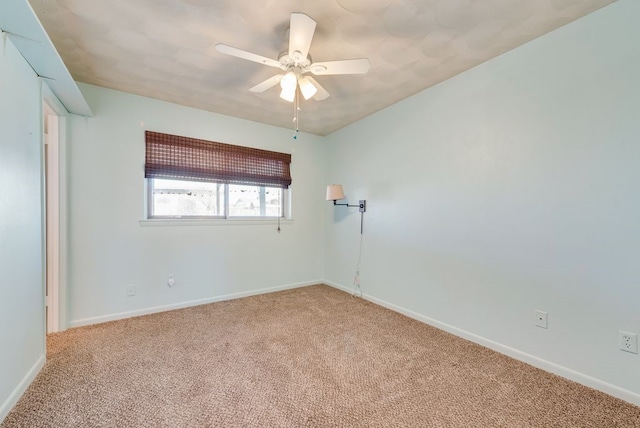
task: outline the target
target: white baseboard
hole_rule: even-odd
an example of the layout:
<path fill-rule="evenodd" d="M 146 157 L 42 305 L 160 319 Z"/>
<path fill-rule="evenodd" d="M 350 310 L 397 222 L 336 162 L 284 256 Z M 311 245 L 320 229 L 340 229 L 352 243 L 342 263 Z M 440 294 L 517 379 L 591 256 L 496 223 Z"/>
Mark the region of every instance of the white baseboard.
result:
<path fill-rule="evenodd" d="M 68 323 L 68 327 L 71 328 L 102 323 L 117 320 L 155 313 L 184 308 L 246 297 L 297 288 L 324 283 L 324 280 L 315 280 L 260 289 L 223 295 L 159 306 L 151 307 L 129 311 L 110 314 L 94 317 L 73 320 Z"/>
<path fill-rule="evenodd" d="M 44 366 L 46 360 L 45 355 L 42 355 L 31 368 L 9 396 L 0 406 L 0 424 L 5 419 L 8 414 L 15 405 L 26 390 Z"/>
<path fill-rule="evenodd" d="M 540 358 L 458 328 L 369 295 L 363 294 L 363 298 L 381 306 L 455 335 L 536 367 L 589 387 L 600 391 L 638 406 L 640 406 L 640 394 L 622 388 L 568 368 Z M 353 289 L 330 281 L 325 280 L 324 283 L 353 295 Z"/>

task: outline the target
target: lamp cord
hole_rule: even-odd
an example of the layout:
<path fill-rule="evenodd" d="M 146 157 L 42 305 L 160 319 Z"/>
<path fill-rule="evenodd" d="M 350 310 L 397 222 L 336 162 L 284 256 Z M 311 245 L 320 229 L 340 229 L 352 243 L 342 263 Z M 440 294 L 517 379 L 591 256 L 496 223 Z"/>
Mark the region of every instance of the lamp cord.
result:
<path fill-rule="evenodd" d="M 363 240 L 363 234 L 361 234 L 360 237 L 359 249 L 358 253 L 357 264 L 355 270 L 353 281 L 353 285 L 354 291 L 351 297 L 358 297 L 363 298 L 363 293 L 361 288 L 360 279 L 360 268 L 362 256 Z"/>

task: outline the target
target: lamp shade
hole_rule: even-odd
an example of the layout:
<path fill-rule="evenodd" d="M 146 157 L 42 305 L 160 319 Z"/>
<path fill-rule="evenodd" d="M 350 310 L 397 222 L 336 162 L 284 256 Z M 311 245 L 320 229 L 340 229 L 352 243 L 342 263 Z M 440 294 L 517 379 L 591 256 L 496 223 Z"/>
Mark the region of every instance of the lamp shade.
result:
<path fill-rule="evenodd" d="M 342 185 L 338 184 L 327 185 L 326 200 L 340 200 L 345 198 Z"/>

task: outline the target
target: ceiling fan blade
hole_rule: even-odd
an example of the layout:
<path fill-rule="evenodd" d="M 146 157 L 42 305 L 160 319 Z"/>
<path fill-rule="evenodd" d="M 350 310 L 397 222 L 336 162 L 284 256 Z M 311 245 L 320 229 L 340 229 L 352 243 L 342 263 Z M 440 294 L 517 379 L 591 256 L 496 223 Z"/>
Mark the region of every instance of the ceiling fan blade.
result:
<path fill-rule="evenodd" d="M 242 50 L 220 43 L 215 45 L 216 50 L 222 53 L 240 58 L 259 63 L 273 67 L 278 68 L 282 68 L 282 64 L 278 61 L 259 55 L 255 54 Z"/>
<path fill-rule="evenodd" d="M 282 79 L 284 75 L 282 74 L 277 74 L 279 75 L 275 75 L 268 79 L 260 83 L 249 89 L 252 92 L 263 92 L 278 84 Z"/>
<path fill-rule="evenodd" d="M 305 60 L 307 57 L 312 39 L 316 28 L 316 23 L 313 19 L 306 15 L 301 13 L 292 13 L 291 15 L 289 49 L 289 55 L 293 60 L 297 62 Z"/>
<path fill-rule="evenodd" d="M 316 80 L 309 76 L 304 77 L 309 80 L 315 87 L 317 91 L 313 97 L 316 101 L 321 101 L 329 97 L 330 95 Z"/>
<path fill-rule="evenodd" d="M 327 75 L 350 74 L 364 74 L 369 70 L 370 64 L 368 59 L 352 59 L 350 60 L 344 60 L 323 62 L 312 63 L 309 69 L 314 75 Z"/>

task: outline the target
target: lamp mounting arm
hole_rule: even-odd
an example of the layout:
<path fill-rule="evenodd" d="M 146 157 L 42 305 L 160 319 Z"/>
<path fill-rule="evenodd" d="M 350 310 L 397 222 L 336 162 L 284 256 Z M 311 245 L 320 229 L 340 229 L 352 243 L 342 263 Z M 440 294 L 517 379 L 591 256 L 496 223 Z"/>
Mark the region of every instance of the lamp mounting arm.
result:
<path fill-rule="evenodd" d="M 333 205 L 336 206 L 340 205 L 341 206 L 354 207 L 358 207 L 361 214 L 361 235 L 363 232 L 363 215 L 365 211 L 366 213 L 366 200 L 359 200 L 359 204 L 358 205 L 345 203 L 339 203 L 338 204 L 336 200 L 333 200 Z"/>
<path fill-rule="evenodd" d="M 366 200 L 359 200 L 359 204 L 358 205 L 345 203 L 339 203 L 338 204 L 336 200 L 333 200 L 333 205 L 338 206 L 357 207 L 359 208 L 359 212 L 363 213 L 366 212 Z"/>

